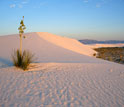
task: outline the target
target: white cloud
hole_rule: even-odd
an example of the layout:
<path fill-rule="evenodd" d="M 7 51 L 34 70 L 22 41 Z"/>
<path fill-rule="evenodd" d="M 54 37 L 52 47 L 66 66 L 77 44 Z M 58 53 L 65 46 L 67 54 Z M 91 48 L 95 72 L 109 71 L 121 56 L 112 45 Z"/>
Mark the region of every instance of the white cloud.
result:
<path fill-rule="evenodd" d="M 102 7 L 107 4 L 111 1 L 113 0 L 102 0 L 96 3 L 96 8 L 98 8 Z"/>
<path fill-rule="evenodd" d="M 99 8 L 101 7 L 101 4 L 96 4 L 96 7 Z"/>
<path fill-rule="evenodd" d="M 18 6 L 19 8 L 23 8 L 23 5 L 19 4 Z"/>
<path fill-rule="evenodd" d="M 46 6 L 48 2 L 41 2 L 37 4 L 34 4 L 33 8 L 41 8 L 42 6 Z"/>
<path fill-rule="evenodd" d="M 12 4 L 11 3 L 10 8 L 15 8 L 16 6 L 16 4 Z"/>
<path fill-rule="evenodd" d="M 27 4 L 28 2 L 27 1 L 23 1 L 22 4 Z"/>
<path fill-rule="evenodd" d="M 83 2 L 88 3 L 86 2 L 90 2 L 87 0 L 83 0 Z"/>
<path fill-rule="evenodd" d="M 13 0 L 14 3 L 9 6 L 11 8 L 16 8 L 14 7 L 23 8 L 27 3 L 28 5 L 28 1 L 30 0 L 20 0 L 22 1 L 17 0 Z"/>

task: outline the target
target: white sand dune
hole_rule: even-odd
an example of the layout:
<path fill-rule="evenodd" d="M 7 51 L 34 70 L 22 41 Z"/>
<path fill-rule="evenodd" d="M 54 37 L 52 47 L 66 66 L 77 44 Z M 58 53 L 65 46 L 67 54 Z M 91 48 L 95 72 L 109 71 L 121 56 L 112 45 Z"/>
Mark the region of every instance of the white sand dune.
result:
<path fill-rule="evenodd" d="M 71 39 L 66 37 L 57 36 L 49 33 L 43 32 L 37 32 L 38 35 L 47 41 L 49 41 L 49 42 L 61 47 L 72 51 L 75 52 L 80 53 L 78 54 L 83 54 L 89 56 L 93 56 L 93 52 L 94 53 L 96 52 L 88 47 L 86 47 L 88 46 L 81 43 L 75 39 Z"/>
<path fill-rule="evenodd" d="M 27 49 L 34 53 L 37 60 L 35 61 L 40 62 L 65 62 L 65 63 L 69 62 L 73 63 L 80 62 L 97 62 L 99 61 L 94 58 L 90 57 L 87 56 L 92 56 L 95 51 L 87 46 L 82 44 L 76 40 L 63 37 L 61 37 L 47 33 L 29 33 L 25 34 L 26 38 L 24 39 L 23 40 L 23 49 Z M 15 49 L 19 48 L 19 35 L 8 35 L 10 36 L 6 36 L 0 37 L 0 51 L 1 49 L 0 55 L 0 59 L 7 60 L 4 62 L 10 62 L 11 60 L 12 51 Z M 90 60 L 93 59 L 95 60 Z"/>
<path fill-rule="evenodd" d="M 35 54 L 38 63 L 31 64 L 29 71 L 23 71 L 19 69 L 12 66 L 11 58 L 11 54 L 13 49 L 17 49 L 19 46 L 19 39 L 18 35 L 14 35 L 4 36 L 0 37 L 0 107 L 124 107 L 124 67 L 123 65 L 98 59 L 91 57 L 94 52 L 91 48 L 78 42 L 77 40 L 61 37 L 52 34 L 39 32 L 37 33 L 30 33 L 26 34 L 25 33 L 26 37 L 23 41 L 23 49 L 28 49 Z"/>
<path fill-rule="evenodd" d="M 107 47 L 124 47 L 124 44 L 122 43 L 118 43 L 120 44 L 98 44 L 86 45 L 93 49 L 94 48 Z"/>

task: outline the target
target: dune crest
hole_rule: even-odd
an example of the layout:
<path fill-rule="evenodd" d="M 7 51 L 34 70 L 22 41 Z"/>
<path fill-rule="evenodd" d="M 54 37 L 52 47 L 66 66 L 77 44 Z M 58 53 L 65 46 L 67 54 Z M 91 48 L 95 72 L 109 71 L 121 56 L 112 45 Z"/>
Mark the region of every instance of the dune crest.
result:
<path fill-rule="evenodd" d="M 49 33 L 43 32 L 35 32 L 31 33 L 26 33 L 23 35 L 27 38 L 23 39 L 22 48 L 23 50 L 27 50 L 31 51 L 35 55 L 37 62 L 44 62 L 42 63 L 50 62 L 54 62 L 71 63 L 69 62 L 73 63 L 92 62 L 92 63 L 99 62 L 99 60 L 100 59 L 98 59 L 91 57 L 95 51 L 89 47 L 85 45 L 81 44 L 81 43 L 74 39 L 58 36 Z M 7 62 L 7 63 L 11 62 L 11 57 L 13 50 L 15 50 L 19 48 L 20 41 L 19 38 L 19 34 L 14 34 L 16 35 L 1 36 L 0 39 L 0 51 L 1 49 L 0 56 L 0 62 Z M 104 62 L 105 61 L 101 61 L 101 59 L 100 62 Z"/>
<path fill-rule="evenodd" d="M 88 46 L 83 44 L 78 41 L 78 40 L 65 37 L 63 37 L 52 34 L 45 32 L 37 32 L 38 35 L 44 39 L 50 42 L 51 43 L 52 43 L 63 48 L 76 52 L 80 54 L 81 54 L 89 56 L 93 56 L 94 53 L 97 53 L 92 49 L 88 47 Z"/>

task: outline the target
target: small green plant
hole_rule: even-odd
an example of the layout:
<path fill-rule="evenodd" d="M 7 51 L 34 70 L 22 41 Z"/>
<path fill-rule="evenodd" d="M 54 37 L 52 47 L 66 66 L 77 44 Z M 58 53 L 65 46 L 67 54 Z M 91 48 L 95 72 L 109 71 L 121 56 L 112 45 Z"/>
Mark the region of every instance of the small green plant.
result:
<path fill-rule="evenodd" d="M 14 66 L 21 68 L 24 70 L 27 70 L 29 66 L 29 64 L 33 62 L 33 57 L 35 56 L 28 51 L 24 50 L 22 53 L 22 55 L 19 50 L 17 50 L 15 51 L 14 52 L 12 56 L 12 59 Z"/>

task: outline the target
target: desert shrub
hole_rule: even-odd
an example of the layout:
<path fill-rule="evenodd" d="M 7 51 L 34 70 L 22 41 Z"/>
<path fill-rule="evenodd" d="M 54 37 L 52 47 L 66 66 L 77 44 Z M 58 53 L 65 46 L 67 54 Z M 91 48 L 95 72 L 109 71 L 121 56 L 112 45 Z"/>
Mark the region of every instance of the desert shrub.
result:
<path fill-rule="evenodd" d="M 106 59 L 109 61 L 113 61 L 112 57 L 110 56 Z"/>
<path fill-rule="evenodd" d="M 28 51 L 26 50 L 25 49 L 22 53 L 22 55 L 19 50 L 18 50 L 14 51 L 14 53 L 12 55 L 12 59 L 14 66 L 21 68 L 24 70 L 28 69 L 29 64 L 33 62 L 33 59 L 34 55 Z"/>
<path fill-rule="evenodd" d="M 96 53 L 94 53 L 93 56 L 96 56 Z"/>
<path fill-rule="evenodd" d="M 113 61 L 119 63 L 124 64 L 124 47 L 105 47 L 101 48 L 95 48 L 94 50 L 98 52 L 97 57 L 98 58 L 100 58 L 106 60 Z"/>

